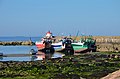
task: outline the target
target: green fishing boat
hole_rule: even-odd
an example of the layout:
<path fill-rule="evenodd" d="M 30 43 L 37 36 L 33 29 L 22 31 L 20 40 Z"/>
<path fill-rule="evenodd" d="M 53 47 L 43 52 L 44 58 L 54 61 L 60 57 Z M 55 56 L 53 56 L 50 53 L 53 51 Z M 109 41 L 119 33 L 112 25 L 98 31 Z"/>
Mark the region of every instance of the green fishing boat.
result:
<path fill-rule="evenodd" d="M 72 45 L 75 52 L 85 52 L 90 51 L 95 52 L 96 50 L 96 44 L 95 46 L 96 41 L 91 37 L 93 36 L 88 36 L 90 37 L 84 38 L 83 37 L 77 42 L 73 42 Z"/>

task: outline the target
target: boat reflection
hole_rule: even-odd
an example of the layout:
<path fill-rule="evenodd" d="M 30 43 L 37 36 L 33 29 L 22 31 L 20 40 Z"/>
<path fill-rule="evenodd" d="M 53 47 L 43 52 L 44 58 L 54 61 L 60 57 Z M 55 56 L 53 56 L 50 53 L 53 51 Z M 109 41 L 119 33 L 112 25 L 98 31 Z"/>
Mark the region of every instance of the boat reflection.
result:
<path fill-rule="evenodd" d="M 54 52 L 54 53 L 45 53 L 41 51 L 35 51 L 34 53 L 36 54 L 32 55 L 31 54 L 5 54 L 3 56 L 0 56 L 0 61 L 37 61 L 37 60 L 51 59 L 51 58 L 61 58 L 66 55 L 65 54 L 59 52 Z M 31 52 L 32 53 L 32 52 Z M 35 52 L 36 52 L 36 53 Z"/>
<path fill-rule="evenodd" d="M 41 60 L 54 58 L 63 58 L 61 57 L 65 56 L 65 54 L 58 52 L 50 53 L 46 53 L 39 51 L 35 54 L 37 55 L 32 55 L 31 60 L 32 61 Z"/>

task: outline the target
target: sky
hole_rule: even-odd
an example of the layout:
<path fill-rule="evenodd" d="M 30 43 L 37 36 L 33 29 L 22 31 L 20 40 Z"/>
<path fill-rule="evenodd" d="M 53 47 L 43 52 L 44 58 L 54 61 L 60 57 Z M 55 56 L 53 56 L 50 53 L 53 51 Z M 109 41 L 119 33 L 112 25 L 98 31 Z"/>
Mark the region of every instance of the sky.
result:
<path fill-rule="evenodd" d="M 64 35 L 70 35 L 75 36 L 79 31 L 79 35 L 84 34 L 84 35 L 103 36 L 120 36 L 120 0 L 0 0 L 0 36 L 44 36 L 46 32 L 50 30 L 53 34 L 54 35 L 59 35 L 57 36 Z"/>

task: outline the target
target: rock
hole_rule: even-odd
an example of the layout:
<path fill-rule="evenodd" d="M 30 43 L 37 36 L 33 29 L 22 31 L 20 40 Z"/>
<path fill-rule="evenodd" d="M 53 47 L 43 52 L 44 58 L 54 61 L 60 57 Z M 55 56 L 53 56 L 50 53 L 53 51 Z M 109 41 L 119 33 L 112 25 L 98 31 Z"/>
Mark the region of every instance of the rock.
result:
<path fill-rule="evenodd" d="M 35 45 L 35 43 L 31 41 L 12 41 L 8 42 L 0 42 L 0 45 L 6 46 L 9 45 Z"/>
<path fill-rule="evenodd" d="M 100 79 L 120 79 L 120 70 L 118 70 L 114 72 L 109 74 L 106 76 Z"/>

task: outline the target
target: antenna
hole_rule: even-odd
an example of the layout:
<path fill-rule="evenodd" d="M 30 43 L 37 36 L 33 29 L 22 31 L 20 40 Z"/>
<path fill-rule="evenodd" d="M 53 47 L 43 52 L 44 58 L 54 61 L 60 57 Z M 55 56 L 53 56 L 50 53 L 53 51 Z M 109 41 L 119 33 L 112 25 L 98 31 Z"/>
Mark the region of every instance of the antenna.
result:
<path fill-rule="evenodd" d="M 74 40 L 76 40 L 77 37 L 79 33 L 79 31 L 78 29 L 76 36 Z"/>

